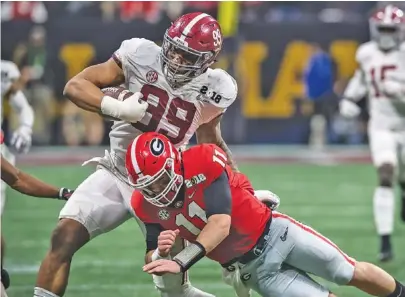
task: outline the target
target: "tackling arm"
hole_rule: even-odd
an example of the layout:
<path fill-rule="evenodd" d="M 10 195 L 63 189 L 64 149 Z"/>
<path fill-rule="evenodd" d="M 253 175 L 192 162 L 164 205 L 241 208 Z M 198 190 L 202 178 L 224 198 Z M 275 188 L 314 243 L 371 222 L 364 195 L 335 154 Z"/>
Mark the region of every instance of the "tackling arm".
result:
<path fill-rule="evenodd" d="M 67 200 L 70 195 L 72 191 L 65 188 L 59 189 L 53 186 L 47 184 L 20 170 L 9 163 L 6 159 L 1 156 L 1 179 L 5 182 L 11 187 L 15 190 L 21 193 L 32 196 L 48 198 L 54 198 L 63 199 Z"/>
<path fill-rule="evenodd" d="M 228 162 L 231 167 L 235 172 L 239 172 L 236 163 L 233 159 L 232 153 L 223 139 L 221 133 L 220 122 L 222 118 L 222 114 L 209 122 L 200 126 L 196 132 L 197 144 L 206 143 L 211 143 L 215 144 L 223 150 L 227 155 Z"/>

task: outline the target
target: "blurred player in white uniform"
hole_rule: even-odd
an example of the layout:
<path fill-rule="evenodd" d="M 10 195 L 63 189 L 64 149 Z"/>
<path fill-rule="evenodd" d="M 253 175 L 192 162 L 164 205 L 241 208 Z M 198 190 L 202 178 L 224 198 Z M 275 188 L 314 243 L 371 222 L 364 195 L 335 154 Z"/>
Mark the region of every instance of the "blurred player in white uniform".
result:
<path fill-rule="evenodd" d="M 64 92 L 70 100 L 83 109 L 101 114 L 105 117 L 116 119 L 110 133 L 111 148 L 104 158 L 97 158 L 90 160 L 98 164 L 98 169 L 79 186 L 60 213 L 60 220 L 52 236 L 50 249 L 42 263 L 38 276 L 34 296 L 41 297 L 55 297 L 63 295 L 67 286 L 70 264 L 74 253 L 94 237 L 114 229 L 133 216 L 129 201 L 133 190 L 127 183 L 125 164 L 125 152 L 131 141 L 142 132 L 154 131 L 166 134 L 177 148 L 186 145 L 195 132 L 198 142 L 214 142 L 229 153 L 220 133 L 219 122 L 227 107 L 231 105 L 237 96 L 237 86 L 235 81 L 226 71 L 209 68 L 214 62 L 222 47 L 222 35 L 218 22 L 206 13 L 191 13 L 181 17 L 167 30 L 161 47 L 146 39 L 134 38 L 123 42 L 121 46 L 107 62 L 89 67 L 68 82 Z M 154 281 L 162 296 L 179 297 L 200 297 L 213 296 L 191 286 L 186 275 L 170 275 L 162 277 L 154 276 Z M 144 234 L 146 229 L 141 222 L 137 220 Z M 270 192 L 262 191 L 258 193 L 265 196 Z M 110 87 L 122 85 L 127 89 Z M 183 249 L 179 244 L 177 251 Z M 127 97 L 129 89 L 132 95 Z"/>
<path fill-rule="evenodd" d="M 17 129 L 12 135 L 11 144 L 16 150 L 18 152 L 27 153 L 31 146 L 31 142 L 32 128 L 34 120 L 34 115 L 32 107 L 29 104 L 25 96 L 21 90 L 20 73 L 17 66 L 12 61 L 1 60 L 1 86 L 2 110 L 3 104 L 3 100 L 7 100 L 9 103 L 13 111 L 18 115 L 19 125 Z M 9 150 L 5 144 L 1 140 L 1 153 L 13 166 L 15 162 L 15 157 Z M 1 185 L 1 213 L 3 212 L 5 201 L 5 195 L 6 185 L 2 180 Z M 3 111 L 1 111 L 2 120 L 3 122 Z M 1 131 L 1 138 L 3 138 L 3 131 Z"/>
<path fill-rule="evenodd" d="M 389 4 L 383 9 L 376 12 L 370 19 L 370 27 L 372 40 L 361 45 L 357 50 L 356 57 L 359 67 L 354 76 L 350 81 L 340 105 L 341 114 L 348 117 L 354 117 L 360 114 L 360 108 L 356 103 L 364 97 L 368 98 L 370 117 L 368 128 L 369 140 L 373 163 L 377 170 L 379 182 L 374 194 L 373 200 L 374 218 L 377 231 L 381 238 L 381 244 L 379 257 L 381 261 L 389 261 L 393 255 L 390 237 L 393 231 L 395 198 L 394 191 L 395 178 L 397 175 L 402 194 L 402 218 L 405 222 L 405 46 L 404 42 L 405 24 L 405 19 L 403 11 Z"/>

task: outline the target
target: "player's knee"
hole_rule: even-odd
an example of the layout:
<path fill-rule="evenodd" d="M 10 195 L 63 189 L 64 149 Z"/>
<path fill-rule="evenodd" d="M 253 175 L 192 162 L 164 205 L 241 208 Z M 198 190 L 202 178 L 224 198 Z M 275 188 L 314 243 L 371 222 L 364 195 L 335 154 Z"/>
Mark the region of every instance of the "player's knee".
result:
<path fill-rule="evenodd" d="M 336 297 L 338 296 L 330 292 L 328 296 L 329 297 Z"/>
<path fill-rule="evenodd" d="M 346 259 L 342 259 L 342 256 L 339 254 L 332 258 L 327 267 L 327 268 L 331 277 L 330 281 L 331 281 L 339 285 L 347 285 L 352 279 L 354 275 L 355 267 L 355 265 L 351 262 L 350 262 Z"/>
<path fill-rule="evenodd" d="M 89 235 L 87 229 L 83 225 L 76 221 L 69 219 L 61 219 L 52 234 L 50 253 L 55 259 L 63 262 L 71 258 L 78 249 L 86 243 L 89 239 Z"/>
<path fill-rule="evenodd" d="M 386 163 L 382 165 L 378 168 L 379 185 L 382 187 L 392 187 L 395 169 L 393 165 L 391 164 Z"/>

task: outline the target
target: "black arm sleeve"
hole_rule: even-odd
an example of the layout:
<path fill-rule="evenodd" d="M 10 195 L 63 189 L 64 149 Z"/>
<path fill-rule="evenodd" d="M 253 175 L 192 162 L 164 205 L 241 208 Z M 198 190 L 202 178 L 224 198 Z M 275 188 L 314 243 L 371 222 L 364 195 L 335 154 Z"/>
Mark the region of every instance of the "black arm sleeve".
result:
<path fill-rule="evenodd" d="M 160 224 L 145 223 L 146 231 L 146 253 L 152 250 L 153 250 L 157 249 L 158 245 L 157 244 L 159 234 L 164 230 Z"/>
<path fill-rule="evenodd" d="M 204 190 L 204 200 L 206 208 L 206 212 L 207 218 L 212 215 L 219 214 L 226 214 L 231 215 L 232 201 L 231 190 L 229 184 L 227 173 L 224 171 L 209 187 Z"/>

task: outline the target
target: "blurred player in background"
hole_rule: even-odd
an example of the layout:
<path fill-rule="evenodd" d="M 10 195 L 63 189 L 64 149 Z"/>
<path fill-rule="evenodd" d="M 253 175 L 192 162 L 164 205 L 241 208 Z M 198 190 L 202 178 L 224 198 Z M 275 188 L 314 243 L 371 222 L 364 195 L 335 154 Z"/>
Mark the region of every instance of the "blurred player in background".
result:
<path fill-rule="evenodd" d="M 68 200 L 73 191 L 67 188 L 57 188 L 47 184 L 26 173 L 21 171 L 5 159 L 2 154 L 1 159 L 1 180 L 15 190 L 23 194 L 38 197 L 59 199 L 62 200 Z M 7 296 L 5 290 L 10 286 L 10 278 L 7 271 L 3 268 L 4 260 L 3 262 L 5 246 L 3 235 L 1 235 L 1 279 L 2 287 L 1 296 Z"/>
<path fill-rule="evenodd" d="M 390 297 L 405 297 L 405 287 L 384 271 L 372 264 L 356 261 L 346 255 L 331 241 L 314 230 L 286 215 L 273 211 L 255 198 L 253 188 L 245 175 L 233 171 L 227 164 L 226 154 L 218 147 L 212 144 L 200 144 L 180 153 L 165 136 L 157 133 L 144 133 L 136 138 L 127 150 L 126 161 L 130 182 L 138 191 L 134 192 L 131 203 L 137 216 L 144 221 L 147 231 L 146 241 L 147 245 L 146 264 L 142 269 L 150 274 L 177 274 L 186 271 L 202 258 L 206 256 L 232 271 L 240 270 L 239 280 L 265 297 L 335 297 L 326 287 L 317 283 L 308 274 L 312 274 L 337 284 L 353 286 L 373 296 Z M 174 257 L 170 257 L 170 251 L 177 237 L 185 238 L 191 243 Z"/>
<path fill-rule="evenodd" d="M 3 100 L 7 100 L 9 103 L 12 109 L 18 116 L 19 122 L 19 126 L 12 136 L 11 141 L 11 145 L 19 152 L 27 153 L 31 146 L 31 140 L 32 128 L 34 121 L 34 113 L 25 96 L 22 91 L 23 85 L 18 68 L 13 62 L 9 61 L 1 60 L 1 89 L 2 107 L 3 105 Z M 1 153 L 11 164 L 15 164 L 15 158 L 14 156 L 3 142 L 3 132 L 1 132 Z M 5 200 L 5 194 L 6 186 L 4 182 L 1 182 L 1 212 L 3 211 Z M 3 111 L 1 115 L 3 117 Z"/>
<path fill-rule="evenodd" d="M 390 236 L 393 232 L 395 199 L 394 194 L 394 186 L 396 172 L 401 190 L 402 200 L 402 218 L 405 222 L 405 46 L 404 42 L 405 24 L 405 17 L 403 11 L 392 5 L 388 5 L 374 14 L 370 19 L 370 27 L 372 40 L 360 46 L 357 51 L 356 57 L 359 67 L 346 89 L 340 105 L 341 114 L 348 117 L 354 117 L 359 115 L 361 110 L 356 103 L 364 97 L 368 98 L 370 114 L 370 120 L 368 124 L 368 135 L 373 162 L 377 170 L 379 182 L 374 194 L 373 200 L 374 218 L 377 231 L 381 238 L 379 260 L 388 262 L 393 256 L 392 246 L 390 240 Z"/>
<path fill-rule="evenodd" d="M 237 94 L 237 86 L 235 81 L 226 71 L 209 68 L 215 61 L 222 47 L 222 34 L 218 22 L 212 17 L 204 13 L 190 13 L 177 19 L 165 33 L 162 48 L 147 39 L 135 38 L 122 42 L 121 46 L 108 61 L 87 68 L 69 81 L 64 90 L 66 96 L 79 107 L 115 120 L 110 133 L 111 148 L 104 158 L 96 158 L 92 160 L 98 165 L 98 170 L 88 177 L 78 188 L 60 213 L 60 220 L 52 236 L 52 245 L 41 265 L 38 276 L 34 296 L 41 297 L 54 297 L 63 295 L 67 286 L 71 260 L 75 252 L 95 237 L 116 228 L 131 217 L 130 199 L 133 189 L 128 183 L 125 165 L 125 156 L 126 148 L 137 135 L 147 131 L 157 131 L 168 136 L 176 147 L 185 146 L 195 132 L 199 143 L 206 142 L 216 143 L 230 155 L 229 151 L 221 136 L 219 123 L 224 112 L 235 101 Z M 195 297 L 212 296 L 191 286 L 181 274 L 170 278 L 154 277 L 155 284 L 163 296 L 180 297 Z M 124 84 L 126 89 L 110 87 Z M 143 232 L 145 232 L 143 224 L 138 220 Z"/>

